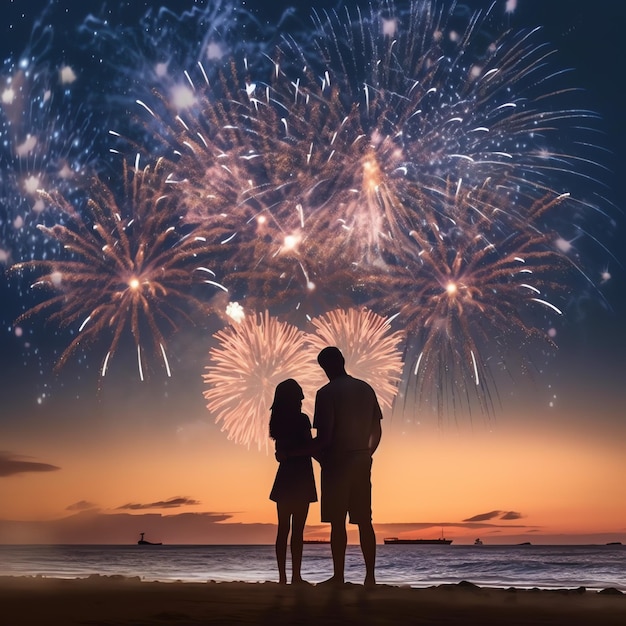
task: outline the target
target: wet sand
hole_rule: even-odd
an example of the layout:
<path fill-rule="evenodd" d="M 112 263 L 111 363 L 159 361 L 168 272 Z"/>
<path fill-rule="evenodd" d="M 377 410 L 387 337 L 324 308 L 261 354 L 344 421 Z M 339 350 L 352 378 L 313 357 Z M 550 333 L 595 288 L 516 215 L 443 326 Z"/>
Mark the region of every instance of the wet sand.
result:
<path fill-rule="evenodd" d="M 164 624 L 180 626 L 201 624 L 308 625 L 381 625 L 385 624 L 442 625 L 521 625 L 614 626 L 626 624 L 626 595 L 613 590 L 598 592 L 581 589 L 550 591 L 482 588 L 466 583 L 418 589 L 380 585 L 370 590 L 358 585 L 349 585 L 336 589 L 319 586 L 294 587 L 268 583 L 221 582 L 193 583 L 172 582 L 168 583 L 148 582 L 120 577 L 91 576 L 85 579 L 68 580 L 36 577 L 0 577 L 0 624 L 8 626 L 37 625 L 131 625 Z"/>

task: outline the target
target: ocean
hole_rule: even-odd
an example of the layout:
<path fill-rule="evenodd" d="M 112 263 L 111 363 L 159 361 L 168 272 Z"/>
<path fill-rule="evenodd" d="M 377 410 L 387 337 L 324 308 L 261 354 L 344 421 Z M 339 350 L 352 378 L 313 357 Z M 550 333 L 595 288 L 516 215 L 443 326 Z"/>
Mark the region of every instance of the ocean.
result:
<path fill-rule="evenodd" d="M 571 589 L 581 587 L 596 590 L 613 587 L 626 593 L 626 545 L 537 546 L 533 545 L 505 546 L 475 546 L 379 545 L 377 555 L 377 581 L 382 584 L 424 587 L 468 581 L 481 586 L 553 589 Z M 138 577 L 146 581 L 183 581 L 187 582 L 230 581 L 260 582 L 277 580 L 274 547 L 270 545 L 180 545 L 153 546 L 69 545 L 0 545 L 0 576 L 39 576 L 61 578 L 80 578 L 95 574 Z M 331 576 L 330 545 L 304 545 L 303 577 L 310 582 L 319 582 Z M 346 581 L 361 583 L 365 574 L 359 547 L 350 545 L 347 550 L 346 567 Z"/>

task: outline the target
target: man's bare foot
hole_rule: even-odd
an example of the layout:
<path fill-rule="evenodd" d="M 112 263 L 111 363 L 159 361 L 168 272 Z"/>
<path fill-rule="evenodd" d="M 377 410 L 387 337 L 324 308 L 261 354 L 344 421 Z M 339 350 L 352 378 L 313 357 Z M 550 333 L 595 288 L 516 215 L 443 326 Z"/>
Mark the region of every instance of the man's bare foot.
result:
<path fill-rule="evenodd" d="M 375 578 L 371 577 L 367 577 L 364 582 L 364 587 L 370 589 L 375 588 L 376 584 Z"/>
<path fill-rule="evenodd" d="M 291 583 L 292 585 L 309 586 L 311 585 L 311 583 L 301 578 L 293 578 Z"/>
<path fill-rule="evenodd" d="M 338 577 L 334 576 L 330 578 L 317 584 L 316 586 L 335 587 L 343 587 L 345 583 L 343 579 Z"/>

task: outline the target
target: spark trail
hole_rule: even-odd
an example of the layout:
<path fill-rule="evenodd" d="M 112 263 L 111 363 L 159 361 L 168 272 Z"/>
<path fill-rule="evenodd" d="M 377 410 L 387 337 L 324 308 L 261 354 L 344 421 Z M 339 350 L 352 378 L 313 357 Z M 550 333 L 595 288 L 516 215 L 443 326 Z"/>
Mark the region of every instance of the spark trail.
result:
<path fill-rule="evenodd" d="M 395 263 L 369 281 L 377 292 L 373 301 L 384 310 L 397 311 L 399 323 L 405 325 L 409 336 L 408 351 L 411 362 L 405 373 L 405 381 L 416 397 L 432 402 L 439 414 L 457 414 L 462 406 L 470 407 L 476 403 L 485 414 L 492 415 L 495 389 L 493 366 L 506 371 L 512 353 L 523 360 L 525 370 L 531 367 L 531 345 L 554 345 L 546 330 L 549 326 L 546 321 L 562 315 L 561 309 L 552 301 L 555 296 L 562 297 L 571 278 L 578 270 L 574 262 L 557 248 L 557 233 L 540 229 L 541 222 L 568 197 L 548 195 L 525 207 L 523 217 L 514 212 L 515 198 L 504 196 L 496 184 L 485 184 L 482 188 L 453 191 L 441 197 L 441 204 L 449 218 L 445 230 L 434 219 L 428 221 L 429 230 L 411 231 Z"/>
<path fill-rule="evenodd" d="M 76 335 L 59 359 L 57 367 L 61 367 L 75 352 L 100 344 L 107 346 L 101 369 L 102 377 L 106 374 L 110 360 L 121 346 L 131 339 L 135 346 L 141 380 L 146 373 L 146 351 L 156 355 L 169 377 L 171 373 L 167 352 L 167 333 L 175 330 L 180 322 L 201 321 L 208 310 L 206 303 L 195 293 L 194 285 L 208 284 L 211 293 L 225 288 L 215 280 L 213 272 L 201 264 L 208 256 L 207 240 L 201 229 L 192 229 L 181 223 L 178 206 L 168 192 L 161 164 L 134 171 L 125 166 L 123 173 L 123 196 L 118 199 L 112 190 L 100 180 L 94 181 L 87 204 L 80 213 L 60 194 L 41 193 L 45 202 L 61 210 L 67 224 L 38 228 L 63 248 L 65 258 L 55 260 L 35 260 L 14 265 L 11 271 L 38 275 L 32 289 L 56 292 L 21 316 L 22 321 L 35 315 L 46 314 L 48 322 L 73 329 Z"/>

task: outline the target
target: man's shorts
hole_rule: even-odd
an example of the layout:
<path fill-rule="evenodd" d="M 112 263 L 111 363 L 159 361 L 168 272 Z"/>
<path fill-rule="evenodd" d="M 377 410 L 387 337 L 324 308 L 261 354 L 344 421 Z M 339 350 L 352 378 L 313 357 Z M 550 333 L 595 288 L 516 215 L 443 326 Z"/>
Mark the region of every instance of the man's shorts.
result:
<path fill-rule="evenodd" d="M 369 452 L 351 454 L 347 453 L 342 458 L 325 461 L 322 466 L 321 475 L 321 522 L 345 523 L 346 514 L 349 514 L 349 522 L 353 524 L 367 523 L 372 520 L 371 499 L 371 474 L 372 458 Z"/>

